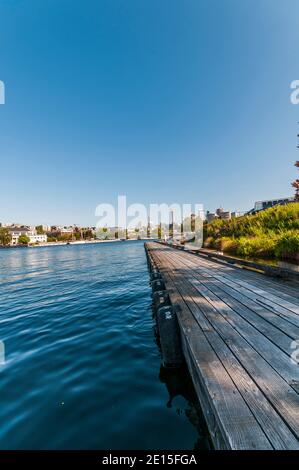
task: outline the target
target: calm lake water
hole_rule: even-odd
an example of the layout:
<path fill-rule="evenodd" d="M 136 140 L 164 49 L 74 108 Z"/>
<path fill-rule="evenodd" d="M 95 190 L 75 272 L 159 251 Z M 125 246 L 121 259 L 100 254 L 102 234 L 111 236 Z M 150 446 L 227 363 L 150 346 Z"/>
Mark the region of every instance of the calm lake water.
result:
<path fill-rule="evenodd" d="M 148 270 L 142 242 L 117 242 L 103 244 L 0 250 L 0 339 L 5 342 L 6 364 L 0 366 L 0 449 L 189 449 L 206 447 L 206 439 L 202 431 L 193 390 L 186 372 L 170 373 L 160 368 L 160 353 L 155 341 Z"/>

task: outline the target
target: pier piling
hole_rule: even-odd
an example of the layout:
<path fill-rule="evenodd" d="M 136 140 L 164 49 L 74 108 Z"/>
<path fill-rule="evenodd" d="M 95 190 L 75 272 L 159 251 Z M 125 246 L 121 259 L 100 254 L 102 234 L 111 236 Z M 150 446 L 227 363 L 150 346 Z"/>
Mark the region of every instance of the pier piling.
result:
<path fill-rule="evenodd" d="M 238 449 L 299 450 L 299 371 L 293 347 L 299 335 L 299 304 L 298 283 L 290 280 L 272 279 L 260 273 L 240 269 L 234 265 L 220 264 L 212 260 L 170 247 L 158 242 L 145 244 L 150 270 L 155 274 L 152 281 L 153 299 L 160 338 L 163 365 L 175 364 L 185 358 L 215 449 Z M 159 307 L 169 295 L 169 305 Z M 161 279 L 156 276 L 157 271 L 161 275 Z M 181 359 L 178 351 L 182 351 Z"/>

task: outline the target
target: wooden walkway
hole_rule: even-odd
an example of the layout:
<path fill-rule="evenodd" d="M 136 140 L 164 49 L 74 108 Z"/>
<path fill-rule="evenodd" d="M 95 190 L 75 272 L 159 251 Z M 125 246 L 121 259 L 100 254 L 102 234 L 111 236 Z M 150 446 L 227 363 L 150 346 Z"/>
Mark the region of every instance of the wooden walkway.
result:
<path fill-rule="evenodd" d="M 299 366 L 291 358 L 293 340 L 299 340 L 299 289 L 295 282 L 273 279 L 237 268 L 216 263 L 198 256 L 157 243 L 145 243 L 146 248 L 160 271 L 178 317 L 181 332 L 184 355 L 198 395 L 214 445 L 218 449 L 299 449 Z"/>

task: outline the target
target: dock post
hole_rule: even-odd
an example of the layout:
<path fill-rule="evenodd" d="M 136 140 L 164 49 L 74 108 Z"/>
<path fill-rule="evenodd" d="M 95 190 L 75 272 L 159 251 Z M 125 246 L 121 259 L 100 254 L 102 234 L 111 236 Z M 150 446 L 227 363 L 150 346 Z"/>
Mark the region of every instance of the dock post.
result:
<path fill-rule="evenodd" d="M 145 243 L 145 247 L 150 273 L 151 283 L 153 294 L 153 315 L 156 320 L 156 330 L 162 355 L 162 363 L 165 368 L 180 368 L 184 361 L 181 343 L 181 336 L 180 329 L 175 311 L 171 305 L 170 298 L 159 270 L 150 252 Z"/>
<path fill-rule="evenodd" d="M 159 271 L 157 269 L 153 269 L 151 273 L 151 281 L 159 280 L 161 279 L 161 275 Z"/>
<path fill-rule="evenodd" d="M 163 281 L 161 280 L 163 279 L 160 279 L 152 281 L 152 288 L 153 292 L 165 290 L 165 285 Z"/>
<path fill-rule="evenodd" d="M 176 368 L 180 367 L 183 363 L 183 357 L 181 345 L 180 329 L 178 323 L 177 319 L 176 314 L 172 306 L 167 306 L 163 307 L 160 307 L 157 312 L 157 318 L 158 330 L 160 338 L 160 342 L 162 355 L 162 363 L 165 368 Z"/>
<path fill-rule="evenodd" d="M 157 310 L 161 307 L 169 306 L 170 304 L 169 294 L 164 290 L 160 290 L 162 291 L 157 291 L 153 293 L 153 304 L 155 313 L 154 316 L 156 314 Z"/>

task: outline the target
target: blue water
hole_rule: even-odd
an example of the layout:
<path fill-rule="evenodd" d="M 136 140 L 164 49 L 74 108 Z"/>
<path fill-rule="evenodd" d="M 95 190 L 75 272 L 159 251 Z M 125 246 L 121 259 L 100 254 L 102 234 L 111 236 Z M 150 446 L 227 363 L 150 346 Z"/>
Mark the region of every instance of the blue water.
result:
<path fill-rule="evenodd" d="M 154 336 L 148 271 L 142 242 L 116 242 L 101 244 L 0 250 L 0 340 L 4 341 L 6 363 L 0 366 L 0 449 L 189 449 L 204 445 L 187 377 L 183 372 L 180 377 L 160 369 L 160 354 Z M 171 404 L 169 392 L 173 399 Z"/>

